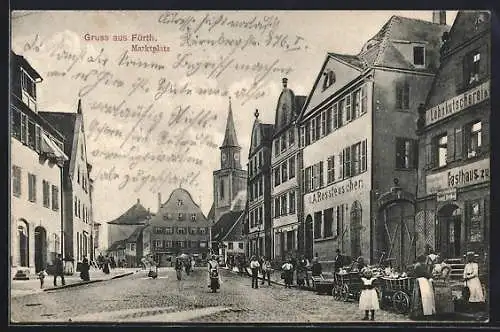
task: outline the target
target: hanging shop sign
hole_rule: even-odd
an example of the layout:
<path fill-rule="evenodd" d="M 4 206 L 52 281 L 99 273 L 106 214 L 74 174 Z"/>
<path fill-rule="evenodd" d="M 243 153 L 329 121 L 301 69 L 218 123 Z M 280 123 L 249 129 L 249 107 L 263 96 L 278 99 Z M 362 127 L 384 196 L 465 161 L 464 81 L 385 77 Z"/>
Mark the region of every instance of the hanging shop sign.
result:
<path fill-rule="evenodd" d="M 467 108 L 489 99 L 490 93 L 490 81 L 488 81 L 476 87 L 450 99 L 426 111 L 426 126 L 435 123 Z"/>
<path fill-rule="evenodd" d="M 428 194 L 436 194 L 441 191 L 454 188 L 460 188 L 481 183 L 490 181 L 490 159 L 487 158 L 482 160 L 434 174 L 428 175 L 426 178 L 426 189 Z"/>

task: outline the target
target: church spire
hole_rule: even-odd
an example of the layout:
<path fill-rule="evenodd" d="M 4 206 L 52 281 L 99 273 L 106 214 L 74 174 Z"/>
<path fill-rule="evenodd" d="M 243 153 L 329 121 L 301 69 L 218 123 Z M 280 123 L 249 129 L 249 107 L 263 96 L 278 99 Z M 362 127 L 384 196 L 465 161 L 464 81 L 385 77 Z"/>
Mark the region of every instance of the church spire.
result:
<path fill-rule="evenodd" d="M 234 123 L 232 111 L 231 101 L 231 97 L 229 97 L 229 110 L 226 125 L 224 141 L 223 142 L 221 148 L 228 147 L 239 147 L 239 145 L 237 139 Z"/>

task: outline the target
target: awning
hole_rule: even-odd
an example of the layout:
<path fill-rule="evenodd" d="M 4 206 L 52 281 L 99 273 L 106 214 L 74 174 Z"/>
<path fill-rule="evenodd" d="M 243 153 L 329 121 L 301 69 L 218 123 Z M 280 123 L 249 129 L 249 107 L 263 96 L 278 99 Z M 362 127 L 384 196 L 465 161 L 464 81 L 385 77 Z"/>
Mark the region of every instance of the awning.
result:
<path fill-rule="evenodd" d="M 69 159 L 61 149 L 49 138 L 46 134 L 42 133 L 41 151 L 46 154 L 51 158 L 55 158 L 59 161 L 65 161 L 69 160 Z"/>

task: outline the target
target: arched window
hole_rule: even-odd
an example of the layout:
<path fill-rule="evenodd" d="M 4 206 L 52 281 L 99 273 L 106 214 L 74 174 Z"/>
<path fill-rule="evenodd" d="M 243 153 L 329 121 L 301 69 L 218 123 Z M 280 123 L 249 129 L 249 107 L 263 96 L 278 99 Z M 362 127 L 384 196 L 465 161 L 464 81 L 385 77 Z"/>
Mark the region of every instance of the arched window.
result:
<path fill-rule="evenodd" d="M 351 253 L 351 257 L 356 257 L 361 256 L 361 240 L 362 218 L 362 209 L 361 205 L 359 201 L 354 201 L 351 207 L 350 215 L 351 219 L 350 224 L 350 231 Z"/>

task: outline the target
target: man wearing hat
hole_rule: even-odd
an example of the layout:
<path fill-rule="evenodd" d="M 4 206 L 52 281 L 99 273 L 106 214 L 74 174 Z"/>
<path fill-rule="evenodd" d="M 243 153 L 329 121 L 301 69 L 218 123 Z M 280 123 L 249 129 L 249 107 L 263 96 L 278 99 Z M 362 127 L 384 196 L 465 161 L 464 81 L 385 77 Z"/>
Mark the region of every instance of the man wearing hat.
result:
<path fill-rule="evenodd" d="M 337 249 L 334 263 L 334 267 L 336 272 L 340 271 L 340 270 L 343 266 L 343 256 L 341 255 L 341 251 L 338 249 Z"/>
<path fill-rule="evenodd" d="M 250 265 L 250 267 L 252 275 L 252 288 L 258 289 L 258 273 L 260 266 L 260 264 L 256 256 L 254 254 L 251 258 Z"/>

